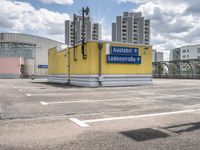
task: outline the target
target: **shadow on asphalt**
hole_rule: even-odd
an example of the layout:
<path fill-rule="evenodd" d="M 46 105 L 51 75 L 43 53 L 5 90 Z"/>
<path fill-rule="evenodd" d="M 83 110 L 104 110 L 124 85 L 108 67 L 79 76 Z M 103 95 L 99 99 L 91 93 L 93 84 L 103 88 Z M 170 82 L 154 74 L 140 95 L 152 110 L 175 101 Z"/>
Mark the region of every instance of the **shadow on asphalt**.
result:
<path fill-rule="evenodd" d="M 131 130 L 123 132 L 119 132 L 122 134 L 127 137 L 132 139 L 136 141 L 144 141 L 160 138 L 166 138 L 170 136 L 171 135 L 169 135 L 165 133 L 154 129 L 148 128 L 143 128 L 145 129 Z"/>
<path fill-rule="evenodd" d="M 167 132 L 163 132 L 159 130 L 148 128 L 140 129 L 136 130 L 132 130 L 120 132 L 123 135 L 133 140 L 140 142 L 150 140 L 161 138 L 166 138 L 172 136 L 166 133 L 169 132 L 179 134 L 187 132 L 192 132 L 200 129 L 200 122 L 195 122 L 193 123 L 183 124 L 171 126 L 165 127 L 161 129 L 167 130 L 165 131 Z"/>
<path fill-rule="evenodd" d="M 200 122 L 194 122 L 196 123 L 183 124 L 172 126 L 166 127 L 164 128 L 172 132 L 179 134 L 186 132 L 191 132 L 197 130 L 199 130 L 200 128 Z"/>
<path fill-rule="evenodd" d="M 61 88 L 65 88 L 64 89 L 76 87 L 77 88 L 83 88 L 85 87 L 75 86 L 71 85 L 67 83 L 63 84 L 56 83 L 42 82 L 31 82 L 29 83 L 38 84 L 50 86 L 59 88 L 57 87 Z"/>

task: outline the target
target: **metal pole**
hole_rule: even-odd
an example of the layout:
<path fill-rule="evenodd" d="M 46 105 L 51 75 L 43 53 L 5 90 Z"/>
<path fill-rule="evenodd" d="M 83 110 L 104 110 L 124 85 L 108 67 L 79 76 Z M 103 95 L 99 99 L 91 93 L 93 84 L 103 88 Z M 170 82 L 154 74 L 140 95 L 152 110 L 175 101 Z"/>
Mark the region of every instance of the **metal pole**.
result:
<path fill-rule="evenodd" d="M 36 44 L 32 45 L 34 46 L 33 51 L 33 71 L 31 79 L 34 80 L 35 78 L 35 67 L 37 66 L 35 66 L 36 52 Z"/>
<path fill-rule="evenodd" d="M 70 76 L 71 78 L 70 73 L 71 75 L 70 69 L 71 65 L 70 67 L 70 48 L 68 47 L 67 51 L 68 49 L 68 58 L 67 56 L 68 62 L 68 83 L 70 86 Z"/>
<path fill-rule="evenodd" d="M 85 24 L 84 26 L 85 22 L 85 15 L 84 17 L 85 10 L 86 9 L 82 8 L 82 51 L 83 59 L 85 59 L 84 45 L 85 39 Z"/>
<path fill-rule="evenodd" d="M 34 46 L 34 79 L 36 75 L 36 43 Z"/>
<path fill-rule="evenodd" d="M 75 48 L 76 44 L 75 46 L 76 42 L 76 26 L 75 28 L 76 24 L 76 21 L 75 23 L 76 19 L 76 14 L 74 14 L 73 19 L 73 26 L 74 24 L 73 29 L 73 42 L 74 56 L 74 60 L 78 60 L 76 58 L 76 46 Z"/>
<path fill-rule="evenodd" d="M 99 78 L 98 76 L 99 80 L 98 78 L 99 82 L 99 85 L 102 86 L 102 80 L 103 82 L 102 75 L 102 53 L 103 43 L 98 43 L 99 53 Z"/>

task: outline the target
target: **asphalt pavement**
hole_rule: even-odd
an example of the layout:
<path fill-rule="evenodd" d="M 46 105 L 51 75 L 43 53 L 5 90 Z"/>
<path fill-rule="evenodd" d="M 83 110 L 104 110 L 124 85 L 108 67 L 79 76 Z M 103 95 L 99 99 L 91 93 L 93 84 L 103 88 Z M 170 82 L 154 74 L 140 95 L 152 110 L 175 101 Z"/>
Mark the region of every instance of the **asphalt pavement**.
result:
<path fill-rule="evenodd" d="M 196 150 L 200 149 L 200 80 L 160 79 L 154 79 L 153 84 L 144 86 L 113 87 L 87 88 L 47 83 L 45 79 L 38 79 L 34 80 L 26 79 L 0 79 L 0 150 L 38 150 L 42 149 L 59 150 L 122 150 L 173 150 L 175 149 Z"/>

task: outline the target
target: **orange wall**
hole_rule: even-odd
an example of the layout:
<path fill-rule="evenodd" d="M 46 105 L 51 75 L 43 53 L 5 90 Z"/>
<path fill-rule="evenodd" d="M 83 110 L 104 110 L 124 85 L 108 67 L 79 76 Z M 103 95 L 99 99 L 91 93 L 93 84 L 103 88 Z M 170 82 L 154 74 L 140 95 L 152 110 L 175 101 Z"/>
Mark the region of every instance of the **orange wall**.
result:
<path fill-rule="evenodd" d="M 0 74 L 20 74 L 20 58 L 8 57 L 0 57 Z M 24 61 L 23 62 L 23 58 L 21 61 L 22 65 Z"/>

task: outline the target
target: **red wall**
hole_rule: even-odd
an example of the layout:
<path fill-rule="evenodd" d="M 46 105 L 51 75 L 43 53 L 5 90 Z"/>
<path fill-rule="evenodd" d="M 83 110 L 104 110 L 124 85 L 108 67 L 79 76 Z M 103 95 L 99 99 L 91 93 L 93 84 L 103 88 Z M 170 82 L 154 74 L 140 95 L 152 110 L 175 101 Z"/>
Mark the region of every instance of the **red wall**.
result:
<path fill-rule="evenodd" d="M 24 64 L 24 62 L 22 59 L 20 62 L 20 58 L 10 57 L 0 57 L 0 74 L 20 74 L 20 68 L 21 64 Z"/>

